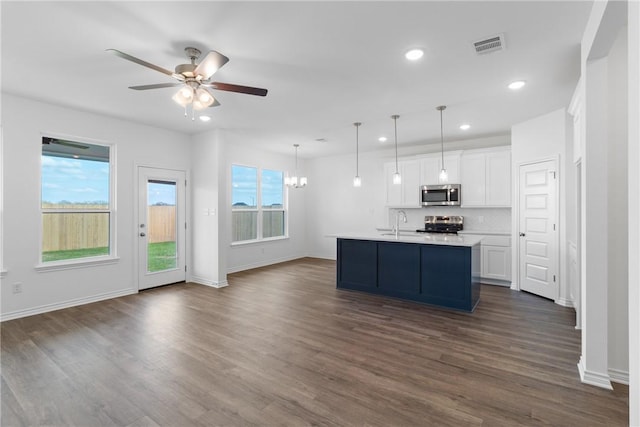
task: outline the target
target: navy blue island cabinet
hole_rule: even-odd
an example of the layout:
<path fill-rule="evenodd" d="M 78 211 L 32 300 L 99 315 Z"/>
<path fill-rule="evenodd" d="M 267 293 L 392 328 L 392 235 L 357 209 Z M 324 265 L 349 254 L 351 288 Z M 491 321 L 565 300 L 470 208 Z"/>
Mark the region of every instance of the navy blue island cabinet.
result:
<path fill-rule="evenodd" d="M 458 245 L 431 244 L 337 238 L 337 288 L 367 292 L 455 309 L 473 312 L 478 303 L 480 295 L 480 243 L 465 246 Z"/>

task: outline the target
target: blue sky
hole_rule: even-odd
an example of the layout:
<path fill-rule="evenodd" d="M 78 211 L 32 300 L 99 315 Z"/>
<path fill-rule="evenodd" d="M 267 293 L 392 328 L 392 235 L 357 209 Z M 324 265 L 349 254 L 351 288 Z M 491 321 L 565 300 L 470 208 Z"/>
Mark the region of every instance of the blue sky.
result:
<path fill-rule="evenodd" d="M 159 203 L 167 205 L 176 205 L 176 187 L 175 183 L 159 183 L 151 182 L 147 184 L 147 195 L 148 205 L 154 205 Z"/>
<path fill-rule="evenodd" d="M 109 163 L 105 162 L 49 156 L 42 155 L 42 201 L 56 203 L 64 200 L 74 203 L 89 203 L 98 201 L 105 202 L 109 201 Z"/>
<path fill-rule="evenodd" d="M 240 203 L 244 203 L 249 206 L 255 206 L 258 201 L 257 196 L 257 169 L 255 168 L 233 165 L 232 168 L 232 180 L 233 184 L 232 191 L 232 204 Z M 264 169 L 262 171 L 262 205 L 269 206 L 273 204 L 283 204 L 284 197 L 283 194 L 283 172 Z"/>

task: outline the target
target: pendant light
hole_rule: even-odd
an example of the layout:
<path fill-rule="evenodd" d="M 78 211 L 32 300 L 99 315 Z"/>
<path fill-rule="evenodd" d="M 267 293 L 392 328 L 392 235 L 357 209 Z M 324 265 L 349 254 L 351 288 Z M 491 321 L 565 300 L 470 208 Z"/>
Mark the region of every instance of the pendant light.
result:
<path fill-rule="evenodd" d="M 398 149 L 397 142 L 397 119 L 401 116 L 397 115 L 393 115 L 390 117 L 394 120 L 394 124 L 395 146 L 395 161 L 396 167 L 395 172 L 393 176 L 393 184 L 397 185 L 401 184 L 401 176 L 398 170 L 398 152 L 397 147 Z"/>
<path fill-rule="evenodd" d="M 446 108 L 446 106 L 443 105 L 436 107 L 436 110 L 440 111 L 441 143 L 441 164 L 442 168 L 439 175 L 439 182 L 444 183 L 448 182 L 448 174 L 445 167 L 444 158 L 443 132 L 443 112 Z"/>
<path fill-rule="evenodd" d="M 363 124 L 360 122 L 356 122 L 352 124 L 355 126 L 356 130 L 356 174 L 353 180 L 353 186 L 356 187 L 361 187 L 362 181 L 361 183 L 361 179 L 359 176 L 359 135 L 358 128 Z"/>
<path fill-rule="evenodd" d="M 298 150 L 299 144 L 293 144 L 295 151 L 295 166 L 294 175 L 290 177 L 285 177 L 285 185 L 295 188 L 301 188 L 307 185 L 307 178 L 303 176 L 303 177 L 298 178 Z"/>

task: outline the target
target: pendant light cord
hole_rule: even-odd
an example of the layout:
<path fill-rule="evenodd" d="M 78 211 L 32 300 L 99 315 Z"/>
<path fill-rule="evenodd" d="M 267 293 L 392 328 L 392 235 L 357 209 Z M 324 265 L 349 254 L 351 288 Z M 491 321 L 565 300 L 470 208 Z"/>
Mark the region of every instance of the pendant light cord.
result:
<path fill-rule="evenodd" d="M 442 105 L 435 108 L 440 111 L 441 139 L 441 154 L 442 168 L 443 172 L 445 170 L 444 159 L 444 155 L 443 134 L 443 110 L 446 109 L 446 106 Z"/>
<path fill-rule="evenodd" d="M 441 131 L 441 153 L 442 167 L 444 170 L 444 159 L 443 138 L 443 115 L 442 111 L 444 110 L 440 110 Z"/>
<path fill-rule="evenodd" d="M 359 176 L 359 126 L 361 125 L 360 121 L 353 124 L 356 128 L 356 177 Z"/>
<path fill-rule="evenodd" d="M 399 118 L 399 115 L 393 115 L 392 117 L 394 121 L 394 127 L 395 147 L 395 151 L 396 175 L 398 172 L 398 155 L 397 136 L 397 118 Z"/>

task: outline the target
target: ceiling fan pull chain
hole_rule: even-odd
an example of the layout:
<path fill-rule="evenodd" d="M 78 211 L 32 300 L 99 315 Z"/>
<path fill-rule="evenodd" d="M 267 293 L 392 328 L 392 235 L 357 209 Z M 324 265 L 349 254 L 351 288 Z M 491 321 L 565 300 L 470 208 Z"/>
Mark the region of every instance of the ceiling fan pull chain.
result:
<path fill-rule="evenodd" d="M 192 121 L 196 120 L 195 119 L 195 114 L 193 106 L 193 103 L 192 106 Z"/>
<path fill-rule="evenodd" d="M 185 103 L 185 111 L 184 116 L 187 117 L 187 106 Z"/>

